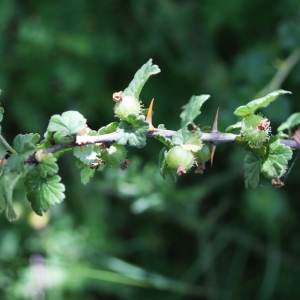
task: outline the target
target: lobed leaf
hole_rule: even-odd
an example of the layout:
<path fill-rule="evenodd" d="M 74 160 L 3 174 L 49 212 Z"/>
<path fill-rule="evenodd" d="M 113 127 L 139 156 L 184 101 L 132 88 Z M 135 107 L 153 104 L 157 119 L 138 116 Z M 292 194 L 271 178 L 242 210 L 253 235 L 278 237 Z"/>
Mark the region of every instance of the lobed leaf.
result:
<path fill-rule="evenodd" d="M 255 188 L 259 182 L 261 165 L 262 159 L 251 152 L 252 153 L 247 154 L 244 160 L 244 176 L 245 186 L 247 189 L 250 185 L 253 188 Z"/>
<path fill-rule="evenodd" d="M 193 122 L 196 118 L 197 116 L 201 114 L 200 108 L 201 108 L 204 102 L 208 99 L 209 99 L 210 95 L 201 95 L 199 96 L 192 96 L 187 104 L 183 106 L 183 110 L 184 109 L 180 115 L 181 120 L 182 119 L 181 123 L 181 127 L 184 127 L 190 125 L 188 124 L 193 124 Z"/>
<path fill-rule="evenodd" d="M 96 170 L 91 168 L 90 166 L 83 163 L 82 161 L 78 160 L 76 161 L 76 165 L 80 170 L 80 175 L 81 181 L 83 184 L 87 184 L 94 175 Z"/>
<path fill-rule="evenodd" d="M 155 140 L 156 139 L 163 144 L 169 148 L 173 147 L 175 145 L 173 144 L 171 139 L 166 137 L 166 136 L 162 134 L 158 134 L 155 136 Z"/>
<path fill-rule="evenodd" d="M 69 134 L 76 134 L 83 130 L 84 129 L 86 124 L 86 120 L 79 112 L 75 111 L 69 111 L 62 113 L 62 115 L 56 115 L 52 116 L 49 122 L 47 129 L 47 131 L 54 132 L 58 132 L 62 134 L 68 135 Z"/>
<path fill-rule="evenodd" d="M 97 155 L 100 155 L 101 153 L 99 146 L 91 144 L 90 145 L 86 145 L 81 147 L 74 147 L 73 149 L 73 153 L 75 157 L 76 157 L 85 164 L 90 165 L 90 164 L 95 162 L 98 161 Z"/>
<path fill-rule="evenodd" d="M 27 194 L 27 198 L 30 203 L 33 210 L 36 214 L 42 216 L 44 211 L 45 212 L 48 210 L 50 206 L 53 206 L 62 202 L 65 197 L 64 193 L 65 189 L 64 185 L 59 181 L 61 180 L 60 176 L 56 175 L 46 178 L 42 178 L 39 173 L 35 170 L 34 170 L 27 173 L 26 177 L 24 182 Z"/>
<path fill-rule="evenodd" d="M 159 67 L 156 65 L 152 65 L 152 59 L 151 59 L 146 63 L 138 70 L 134 76 L 133 80 L 131 81 L 129 85 L 123 92 L 123 96 L 133 96 L 137 99 L 139 99 L 139 96 L 142 89 L 144 85 L 151 75 L 153 75 L 159 73 L 160 71 Z"/>
<path fill-rule="evenodd" d="M 281 132 L 282 131 L 287 130 L 285 129 L 290 129 L 300 124 L 300 112 L 292 114 L 285 122 L 284 122 L 278 127 L 277 131 Z"/>
<path fill-rule="evenodd" d="M 119 123 L 115 140 L 118 144 L 123 145 L 129 144 L 129 145 L 134 147 L 141 148 L 145 146 L 146 144 L 146 134 L 148 131 L 149 125 L 147 121 L 146 123 L 145 116 L 143 115 L 137 116 L 134 114 L 130 114 L 128 117 L 128 122 L 123 121 Z"/>
<path fill-rule="evenodd" d="M 287 94 L 291 94 L 291 92 L 283 90 L 277 90 L 261 98 L 257 99 L 254 100 L 248 103 L 247 105 L 238 107 L 235 111 L 234 114 L 238 116 L 244 117 L 245 116 L 253 113 L 258 109 L 264 107 L 266 107 L 280 95 Z"/>
<path fill-rule="evenodd" d="M 38 134 L 34 134 L 30 133 L 32 134 L 27 134 L 25 135 L 19 134 L 14 138 L 13 143 L 13 147 L 16 152 L 21 155 L 22 159 L 25 159 L 32 155 L 34 150 L 35 150 L 37 142 L 39 141 L 40 137 Z"/>
<path fill-rule="evenodd" d="M 197 144 L 196 140 L 200 139 L 202 132 L 199 130 L 198 130 L 194 132 L 192 130 L 192 132 L 187 130 L 187 127 L 184 127 L 180 129 L 173 135 L 172 140 L 172 141 L 174 145 L 191 144 L 195 143 Z"/>
<path fill-rule="evenodd" d="M 288 147 L 280 143 L 279 140 L 272 138 L 274 139 L 270 139 L 269 149 L 268 154 L 267 156 L 263 158 L 262 163 L 261 172 L 268 178 L 280 177 L 285 174 L 287 167 L 288 162 L 292 157 L 292 150 Z"/>
<path fill-rule="evenodd" d="M 59 168 L 56 162 L 58 160 L 51 154 L 46 154 L 42 155 L 42 158 L 37 167 L 37 170 L 42 178 L 45 178 L 57 174 Z"/>

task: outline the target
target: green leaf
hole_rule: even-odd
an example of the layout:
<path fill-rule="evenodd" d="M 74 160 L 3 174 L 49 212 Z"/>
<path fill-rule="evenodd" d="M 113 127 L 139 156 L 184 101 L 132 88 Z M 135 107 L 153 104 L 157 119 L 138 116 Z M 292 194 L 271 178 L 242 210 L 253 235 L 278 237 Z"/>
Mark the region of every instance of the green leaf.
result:
<path fill-rule="evenodd" d="M 47 131 L 54 132 L 59 132 L 63 134 L 68 135 L 76 134 L 83 130 L 84 129 L 86 124 L 86 120 L 79 112 L 75 111 L 68 111 L 66 112 L 65 112 L 61 115 L 56 115 L 52 116 L 49 122 L 47 129 Z"/>
<path fill-rule="evenodd" d="M 259 181 L 261 164 L 261 158 L 252 153 L 248 153 L 250 154 L 247 154 L 244 160 L 244 174 L 245 186 L 247 189 L 250 185 L 253 189 L 254 188 L 256 187 Z"/>
<path fill-rule="evenodd" d="M 116 135 L 115 140 L 118 144 L 123 145 L 129 144 L 129 145 L 134 147 L 141 148 L 145 146 L 146 144 L 146 134 L 148 131 L 149 125 L 147 121 L 146 123 L 145 116 L 143 115 L 137 116 L 134 114 L 130 114 L 127 119 L 129 122 L 122 121 L 119 124 Z"/>
<path fill-rule="evenodd" d="M 9 221 L 11 221 L 17 218 L 17 216 L 14 210 L 13 203 L 13 190 L 15 185 L 18 181 L 20 177 L 20 175 L 12 174 L 10 173 L 3 177 L 1 181 L 0 182 L 0 192 L 1 202 L 3 206 L 3 199 L 5 203 L 4 205 L 4 209 L 6 206 L 7 210 L 7 217 Z"/>
<path fill-rule="evenodd" d="M 137 99 L 139 99 L 139 95 L 144 85 L 151 75 L 153 75 L 159 73 L 160 71 L 159 67 L 156 65 L 152 65 L 152 59 L 151 59 L 139 69 L 134 76 L 133 80 L 131 81 L 129 85 L 123 92 L 123 96 L 133 96 Z"/>
<path fill-rule="evenodd" d="M 159 155 L 159 165 L 160 173 L 164 180 L 168 175 L 173 182 L 175 182 L 177 179 L 177 175 L 176 177 L 175 171 L 174 171 L 170 168 L 168 166 L 165 159 L 165 152 L 167 151 L 167 147 L 163 147 L 160 152 Z"/>
<path fill-rule="evenodd" d="M 14 150 L 20 154 L 21 158 L 21 159 L 25 160 L 31 155 L 32 155 L 36 147 L 37 142 L 39 141 L 40 137 L 38 134 L 31 134 L 33 133 L 25 135 L 19 134 L 14 138 L 13 142 L 13 146 Z"/>
<path fill-rule="evenodd" d="M 236 129 L 238 129 L 242 127 L 242 121 L 240 121 L 235 124 L 228 126 L 225 131 L 227 132 L 231 132 L 235 130 Z"/>
<path fill-rule="evenodd" d="M 194 132 L 192 130 L 192 132 L 187 130 L 187 127 L 184 127 L 180 129 L 173 135 L 172 140 L 173 144 L 176 145 L 188 144 L 192 144 L 194 143 L 193 141 L 197 140 L 201 137 L 202 133 L 200 130 L 198 130 Z"/>
<path fill-rule="evenodd" d="M 64 193 L 65 189 L 64 185 L 59 181 L 61 180 L 60 176 L 56 175 L 46 178 L 42 178 L 38 172 L 35 170 L 27 173 L 24 184 L 26 189 L 27 194 L 27 198 L 30 203 L 33 210 L 36 214 L 42 216 L 44 211 L 45 213 L 49 208 L 49 207 L 62 202 L 65 197 Z"/>
<path fill-rule="evenodd" d="M 156 136 L 155 134 L 155 139 L 156 139 L 163 144 L 169 148 L 173 147 L 175 145 L 173 144 L 171 139 L 166 137 L 165 135 L 161 134 L 157 134 Z"/>
<path fill-rule="evenodd" d="M 284 131 L 284 130 L 292 128 L 300 124 L 300 112 L 292 114 L 285 122 L 284 122 L 278 127 L 277 131 Z"/>
<path fill-rule="evenodd" d="M 23 172 L 24 170 L 24 162 L 21 158 L 20 155 L 16 154 L 13 154 L 7 159 L 5 167 L 11 172 L 17 172 L 19 174 Z"/>
<path fill-rule="evenodd" d="M 74 156 L 81 160 L 83 163 L 89 165 L 98 161 L 97 155 L 100 155 L 101 153 L 99 146 L 91 144 L 90 145 L 86 145 L 82 147 L 75 147 L 73 148 L 73 152 Z"/>
<path fill-rule="evenodd" d="M 80 170 L 81 168 L 80 175 L 81 181 L 83 184 L 87 184 L 94 175 L 96 170 L 91 168 L 90 166 L 85 164 L 79 160 L 77 160 L 76 165 Z"/>
<path fill-rule="evenodd" d="M 45 154 L 41 156 L 43 157 L 42 158 L 37 167 L 37 169 L 41 177 L 44 178 L 57 174 L 58 170 L 58 166 L 56 162 L 58 160 L 51 154 Z"/>
<path fill-rule="evenodd" d="M 235 111 L 234 114 L 238 116 L 242 116 L 242 117 L 253 113 L 258 109 L 264 107 L 266 107 L 280 95 L 287 94 L 291 94 L 291 92 L 283 90 L 277 90 L 271 93 L 270 93 L 264 97 L 254 100 L 248 103 L 247 105 L 238 107 Z"/>
<path fill-rule="evenodd" d="M 201 140 L 190 140 L 185 144 L 180 145 L 182 148 L 188 151 L 190 151 L 195 153 L 199 151 L 200 149 L 201 151 L 202 145 L 203 145 Z"/>
<path fill-rule="evenodd" d="M 183 106 L 183 110 L 184 109 L 180 115 L 181 120 L 182 119 L 181 123 L 181 127 L 184 127 L 190 124 L 193 124 L 193 122 L 200 113 L 200 109 L 205 101 L 208 99 L 209 99 L 210 95 L 201 95 L 199 96 L 192 96 L 187 104 Z"/>
<path fill-rule="evenodd" d="M 0 106 L 0 122 L 2 122 L 3 118 L 4 111 L 3 107 Z"/>
<path fill-rule="evenodd" d="M 263 158 L 261 171 L 265 177 L 270 178 L 278 177 L 279 178 L 285 174 L 287 168 L 288 162 L 292 157 L 292 150 L 288 147 L 280 143 L 279 140 L 272 138 L 270 141 L 268 152 L 267 156 Z"/>
<path fill-rule="evenodd" d="M 118 124 L 117 122 L 113 122 L 107 125 L 108 126 L 101 127 L 98 131 L 99 134 L 104 135 L 102 134 L 107 134 L 115 132 L 117 130 Z"/>

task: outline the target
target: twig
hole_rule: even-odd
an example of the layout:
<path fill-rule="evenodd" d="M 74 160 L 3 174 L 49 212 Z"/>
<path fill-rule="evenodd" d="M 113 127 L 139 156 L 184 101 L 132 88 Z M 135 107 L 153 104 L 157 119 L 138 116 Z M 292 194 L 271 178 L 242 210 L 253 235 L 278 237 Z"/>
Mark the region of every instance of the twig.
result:
<path fill-rule="evenodd" d="M 226 143 L 233 143 L 238 135 L 230 133 L 216 132 L 210 133 L 203 133 L 200 139 L 204 142 L 211 142 L 215 144 Z M 89 142 L 86 144 L 108 143 L 111 143 L 115 141 L 116 132 L 97 136 L 89 136 Z M 47 154 L 56 152 L 77 146 L 80 146 L 72 142 L 70 143 L 58 143 L 44 150 L 43 153 Z M 148 132 L 146 137 L 155 137 L 161 135 L 163 135 L 168 138 L 171 138 L 176 132 L 171 130 L 157 129 L 157 132 Z M 295 140 L 280 140 L 281 143 L 291 148 L 300 149 L 300 147 Z"/>

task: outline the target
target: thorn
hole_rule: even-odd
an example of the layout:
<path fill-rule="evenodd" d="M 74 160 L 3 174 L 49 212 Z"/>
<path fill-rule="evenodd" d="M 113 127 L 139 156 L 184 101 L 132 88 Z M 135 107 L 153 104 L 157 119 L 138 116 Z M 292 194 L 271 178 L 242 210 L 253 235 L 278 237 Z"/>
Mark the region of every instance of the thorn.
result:
<path fill-rule="evenodd" d="M 219 109 L 218 107 L 216 114 L 212 128 L 212 131 L 210 132 L 214 133 L 218 132 L 218 117 Z M 211 151 L 210 156 L 211 166 L 213 165 L 213 161 L 216 148 L 217 145 L 212 143 Z"/>
<path fill-rule="evenodd" d="M 213 144 L 212 143 L 210 156 L 211 168 L 213 164 L 213 162 L 214 156 L 216 148 L 216 146 L 217 145 Z"/>
<path fill-rule="evenodd" d="M 219 109 L 218 107 L 216 114 L 212 128 L 212 132 L 218 132 L 218 117 Z"/>
<path fill-rule="evenodd" d="M 152 124 L 152 111 L 154 99 L 154 97 L 151 101 L 150 105 L 148 109 L 146 120 L 149 124 L 149 128 L 148 131 L 153 132 L 159 131 L 157 129 L 156 130 Z"/>

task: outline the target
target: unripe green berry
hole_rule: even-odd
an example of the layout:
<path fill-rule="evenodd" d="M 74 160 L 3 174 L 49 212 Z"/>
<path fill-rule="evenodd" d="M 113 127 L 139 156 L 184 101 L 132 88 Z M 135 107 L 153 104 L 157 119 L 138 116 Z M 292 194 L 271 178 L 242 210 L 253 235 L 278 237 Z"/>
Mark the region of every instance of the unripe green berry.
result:
<path fill-rule="evenodd" d="M 176 146 L 172 148 L 166 153 L 166 161 L 168 166 L 172 169 L 177 170 L 177 175 L 181 175 L 185 173 L 192 167 L 194 162 L 194 158 L 193 154 L 189 151 L 184 149 L 180 146 Z"/>
<path fill-rule="evenodd" d="M 271 123 L 267 120 L 269 119 L 264 118 L 260 115 L 250 115 L 246 117 L 245 117 L 242 124 L 241 132 L 246 141 L 251 145 L 254 146 L 264 141 L 268 136 L 270 129 L 269 124 Z"/>
<path fill-rule="evenodd" d="M 121 101 L 116 102 L 114 109 L 116 116 L 122 120 L 126 121 L 127 118 L 129 114 L 133 114 L 138 115 L 141 113 L 141 104 L 139 100 L 132 96 L 121 96 L 123 97 L 119 100 Z"/>
<path fill-rule="evenodd" d="M 210 160 L 211 146 L 211 144 L 207 143 L 203 143 L 202 148 L 198 151 L 194 153 L 194 156 L 197 163 L 201 163 Z"/>
<path fill-rule="evenodd" d="M 101 152 L 101 157 L 107 165 L 111 165 L 118 166 L 123 162 L 125 161 L 127 153 L 126 148 L 122 145 L 116 144 L 118 143 L 112 143 L 109 148 L 103 149 Z"/>

